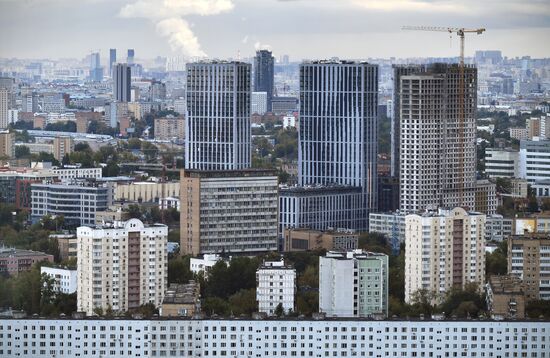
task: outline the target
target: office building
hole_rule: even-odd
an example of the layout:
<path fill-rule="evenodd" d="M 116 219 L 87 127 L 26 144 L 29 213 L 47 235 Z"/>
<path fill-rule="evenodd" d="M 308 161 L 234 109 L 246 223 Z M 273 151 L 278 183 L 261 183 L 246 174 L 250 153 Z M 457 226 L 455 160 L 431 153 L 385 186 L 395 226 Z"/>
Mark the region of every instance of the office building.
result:
<path fill-rule="evenodd" d="M 154 123 L 154 134 L 156 140 L 181 141 L 185 141 L 185 119 L 182 117 L 175 117 L 171 115 L 161 118 L 155 118 Z"/>
<path fill-rule="evenodd" d="M 258 269 L 256 273 L 257 286 L 256 291 L 256 299 L 258 303 L 258 311 L 266 314 L 272 316 L 276 314 L 276 309 L 280 304 L 283 311 L 282 313 L 287 314 L 296 310 L 294 305 L 296 289 L 296 270 L 291 266 L 285 265 L 284 260 L 280 261 L 265 261 Z"/>
<path fill-rule="evenodd" d="M 315 61 L 303 63 L 300 67 L 300 126 L 298 156 L 298 181 L 300 185 L 347 185 L 361 188 L 363 196 L 364 223 L 359 229 L 367 229 L 368 209 L 375 210 L 377 205 L 377 124 L 378 80 L 378 66 L 373 64 L 341 61 Z"/>
<path fill-rule="evenodd" d="M 272 112 L 272 102 L 274 87 L 274 64 L 275 60 L 271 51 L 265 50 L 256 51 L 256 55 L 254 59 L 254 92 L 265 92 L 267 95 L 267 111 Z"/>
<path fill-rule="evenodd" d="M 345 252 L 354 250 L 358 248 L 358 242 L 359 234 L 353 231 L 340 229 L 324 231 L 313 230 L 304 228 L 298 229 L 294 229 L 286 228 L 283 234 L 284 240 L 283 251 L 287 252 L 320 250 L 335 251 L 341 251 Z"/>
<path fill-rule="evenodd" d="M 64 113 L 66 109 L 65 105 L 65 101 L 62 93 L 44 93 L 42 96 L 42 112 L 49 113 Z"/>
<path fill-rule="evenodd" d="M 53 292 L 56 293 L 71 294 L 77 292 L 77 270 L 74 270 L 66 268 L 48 267 L 42 266 L 40 270 L 41 275 L 46 275 L 52 280 L 53 286 Z"/>
<path fill-rule="evenodd" d="M 192 317 L 196 314 L 200 313 L 201 309 L 200 290 L 200 284 L 192 280 L 185 284 L 170 284 L 163 298 L 162 304 L 159 310 L 160 317 Z"/>
<path fill-rule="evenodd" d="M 319 312 L 325 313 L 327 317 L 371 317 L 375 315 L 387 316 L 388 310 L 388 256 L 384 254 L 367 252 L 360 250 L 349 252 L 330 252 L 319 258 Z"/>
<path fill-rule="evenodd" d="M 480 65 L 484 64 L 488 64 L 497 65 L 501 63 L 503 59 L 502 54 L 502 52 L 497 50 L 479 50 L 475 52 L 475 62 Z"/>
<path fill-rule="evenodd" d="M 44 215 L 59 216 L 63 216 L 66 225 L 71 225 L 75 226 L 84 225 L 95 225 L 95 212 L 106 210 L 112 203 L 112 190 L 109 185 L 96 184 L 82 181 L 74 184 L 62 184 L 58 183 L 54 184 L 45 183 L 41 184 L 31 184 L 31 219 L 33 223 L 38 222 Z"/>
<path fill-rule="evenodd" d="M 97 52 L 96 53 L 92 53 L 90 56 L 90 68 L 89 77 L 90 81 L 95 82 L 101 82 L 103 79 L 103 67 L 101 67 L 100 60 L 100 54 L 101 53 Z"/>
<path fill-rule="evenodd" d="M 488 180 L 476 180 L 475 198 L 475 202 L 474 211 L 482 213 L 487 215 L 491 215 L 496 214 L 497 205 L 496 190 L 496 184 Z"/>
<path fill-rule="evenodd" d="M 54 256 L 40 252 L 10 248 L 0 247 L 0 273 L 3 275 L 16 275 L 20 272 L 31 270 L 33 265 L 43 261 L 54 262 Z"/>
<path fill-rule="evenodd" d="M 91 316 L 96 308 L 104 310 L 110 308 L 116 312 L 125 312 L 137 308 L 141 305 L 151 303 L 156 307 L 160 307 L 167 287 L 167 243 L 168 229 L 166 225 L 158 224 L 147 226 L 137 219 L 131 219 L 125 222 L 116 222 L 108 227 L 90 227 L 82 226 L 77 229 L 78 251 L 78 277 L 77 310 Z"/>
<path fill-rule="evenodd" d="M 116 49 L 111 48 L 109 51 L 109 76 L 113 77 L 113 69 L 117 61 L 116 50 Z"/>
<path fill-rule="evenodd" d="M 378 176 L 378 212 L 386 212 L 395 211 L 399 209 L 400 200 L 399 187 L 399 178 L 388 176 Z"/>
<path fill-rule="evenodd" d="M 521 280 L 515 276 L 508 275 L 504 276 L 500 276 L 493 275 L 489 279 L 486 285 L 486 297 L 487 307 L 492 317 L 501 317 L 507 319 L 521 319 L 525 318 L 525 305 L 526 301 Z"/>
<path fill-rule="evenodd" d="M 544 234 L 531 234 L 510 236 L 508 240 L 508 273 L 517 277 L 523 282 L 525 294 L 528 300 L 550 300 L 550 239 L 546 233 Z"/>
<path fill-rule="evenodd" d="M 534 184 L 536 181 L 547 180 L 550 176 L 550 140 L 535 140 L 531 141 L 525 140 L 520 141 L 519 162 L 519 177 L 527 180 L 530 184 Z"/>
<path fill-rule="evenodd" d="M 251 114 L 253 114 L 264 115 L 267 111 L 267 92 L 252 92 L 251 95 Z"/>
<path fill-rule="evenodd" d="M 58 136 L 54 138 L 53 145 L 53 152 L 54 158 L 61 162 L 65 156 L 73 152 L 74 150 L 74 141 L 72 137 L 66 137 Z"/>
<path fill-rule="evenodd" d="M 278 179 L 275 173 L 267 170 L 251 169 L 235 171 L 211 171 L 189 170 L 182 171 L 181 176 L 180 203 L 181 207 L 180 216 L 181 253 L 185 255 L 192 255 L 218 253 L 244 253 L 249 254 L 277 250 Z"/>
<path fill-rule="evenodd" d="M 222 62 L 215 61 L 191 63 L 187 64 L 187 104 L 188 114 L 186 118 L 185 168 L 200 170 L 234 170 L 245 169 L 251 167 L 250 98 L 251 94 L 250 85 L 250 76 L 251 68 L 250 64 L 239 62 Z"/>
<path fill-rule="evenodd" d="M 135 53 L 134 49 L 128 49 L 127 52 L 127 63 L 130 65 L 134 64 L 134 61 Z"/>
<path fill-rule="evenodd" d="M 459 105 L 459 96 L 454 95 L 459 89 L 459 65 L 435 64 L 429 66 L 423 71 L 404 74 L 399 77 L 399 105 L 394 106 L 399 109 L 400 142 L 399 159 L 401 210 L 408 212 L 416 212 L 424 210 L 435 210 L 439 207 L 451 208 L 460 207 L 475 208 L 476 171 L 476 129 L 477 69 L 473 67 L 465 67 L 464 121 L 461 125 Z"/>
<path fill-rule="evenodd" d="M 7 128 L 9 123 L 8 116 L 10 93 L 8 89 L 4 88 L 0 88 L 0 129 L 5 129 Z"/>
<path fill-rule="evenodd" d="M 424 357 L 441 358 L 458 356 L 471 357 L 486 357 L 503 358 L 507 356 L 549 358 L 548 347 L 550 323 L 546 321 L 498 320 L 410 320 L 296 319 L 288 318 L 276 320 L 235 319 L 171 319 L 89 318 L 85 319 L 63 318 L 50 319 L 37 318 L 1 318 L 0 323 L 0 355 L 10 357 L 50 358 L 55 357 L 115 357 L 124 358 L 177 356 L 184 357 L 283 357 L 287 356 L 336 357 Z M 101 338 L 104 333 L 106 338 L 115 335 L 113 339 Z"/>
<path fill-rule="evenodd" d="M 295 111 L 299 110 L 298 105 L 298 99 L 295 97 L 288 97 L 278 96 L 272 98 L 271 105 L 271 112 L 276 115 L 283 115 L 289 113 L 295 112 Z"/>
<path fill-rule="evenodd" d="M 38 112 L 38 103 L 36 94 L 31 87 L 22 87 L 21 90 L 21 100 L 22 112 L 34 113 Z"/>
<path fill-rule="evenodd" d="M 15 154 L 15 134 L 11 133 L 7 130 L 3 131 L 0 131 L 0 157 L 14 158 Z"/>
<path fill-rule="evenodd" d="M 439 212 L 426 212 L 421 215 L 415 214 L 407 215 L 405 219 L 406 230 L 405 235 L 405 302 L 410 303 L 416 293 L 420 290 L 426 290 L 435 295 L 434 302 L 439 302 L 452 287 L 464 288 L 468 283 L 475 283 L 479 285 L 480 289 L 485 282 L 485 215 L 473 212 L 468 213 L 463 208 L 456 208 L 452 210 L 439 210 Z"/>
<path fill-rule="evenodd" d="M 362 230 L 365 223 L 362 190 L 357 187 L 334 185 L 324 186 L 313 186 L 282 187 L 279 191 L 279 232 L 282 236 L 286 228 L 308 228 L 323 231 L 334 229 Z"/>
<path fill-rule="evenodd" d="M 131 69 L 128 64 L 118 63 L 113 68 L 113 97 L 115 101 L 120 102 L 130 102 L 131 98 L 131 78 L 132 80 Z"/>
<path fill-rule="evenodd" d="M 509 149 L 497 149 L 487 148 L 485 151 L 485 173 L 490 178 L 515 178 L 519 177 L 519 152 Z"/>

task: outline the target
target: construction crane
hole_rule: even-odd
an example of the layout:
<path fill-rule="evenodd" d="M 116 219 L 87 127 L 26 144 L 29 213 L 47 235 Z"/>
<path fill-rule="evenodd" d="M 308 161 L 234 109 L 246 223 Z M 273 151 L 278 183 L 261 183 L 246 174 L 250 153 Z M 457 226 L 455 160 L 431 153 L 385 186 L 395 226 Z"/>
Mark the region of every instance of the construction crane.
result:
<path fill-rule="evenodd" d="M 444 32 L 451 34 L 456 33 L 460 38 L 459 78 L 458 105 L 459 114 L 458 117 L 458 126 L 459 156 L 459 199 L 459 205 L 464 207 L 464 135 L 465 113 L 465 80 L 464 59 L 465 37 L 466 33 L 472 33 L 480 35 L 487 30 L 485 28 L 469 29 L 464 28 L 446 27 L 414 26 L 402 26 L 403 30 L 423 31 Z"/>

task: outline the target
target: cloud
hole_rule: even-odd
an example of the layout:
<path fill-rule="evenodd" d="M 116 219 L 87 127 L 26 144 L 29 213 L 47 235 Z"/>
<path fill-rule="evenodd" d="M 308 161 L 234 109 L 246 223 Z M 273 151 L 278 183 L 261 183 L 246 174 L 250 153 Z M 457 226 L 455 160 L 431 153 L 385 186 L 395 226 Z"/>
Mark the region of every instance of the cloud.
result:
<path fill-rule="evenodd" d="M 173 51 L 180 51 L 184 54 L 191 57 L 205 57 L 206 53 L 202 50 L 198 39 L 193 32 L 190 25 L 183 17 L 191 15 L 210 16 L 230 11 L 234 8 L 233 0 L 137 0 L 136 2 L 123 6 L 120 10 L 119 16 L 126 18 L 145 18 L 154 22 L 158 33 L 162 36 L 167 38 L 170 45 Z"/>
<path fill-rule="evenodd" d="M 254 47 L 256 51 L 263 50 L 267 50 L 271 51 L 271 45 L 265 44 L 263 44 L 258 41 L 256 43 L 255 41 Z"/>

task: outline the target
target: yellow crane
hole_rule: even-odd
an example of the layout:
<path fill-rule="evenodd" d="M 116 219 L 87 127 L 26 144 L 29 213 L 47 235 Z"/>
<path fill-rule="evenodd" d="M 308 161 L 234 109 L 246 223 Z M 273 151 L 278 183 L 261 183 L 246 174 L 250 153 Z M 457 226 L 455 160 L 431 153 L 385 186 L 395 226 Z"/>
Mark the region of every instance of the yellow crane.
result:
<path fill-rule="evenodd" d="M 458 140 L 460 148 L 461 148 L 459 156 L 459 176 L 460 180 L 459 185 L 459 202 L 461 206 L 464 206 L 463 196 L 464 192 L 464 134 L 465 112 L 465 82 L 464 59 L 465 37 L 466 33 L 472 33 L 480 35 L 487 30 L 485 28 L 469 29 L 464 28 L 446 27 L 420 26 L 402 26 L 403 30 L 423 31 L 444 32 L 451 34 L 456 33 L 460 38 L 460 51 L 459 74 L 459 90 L 458 107 L 459 111 L 458 126 Z"/>

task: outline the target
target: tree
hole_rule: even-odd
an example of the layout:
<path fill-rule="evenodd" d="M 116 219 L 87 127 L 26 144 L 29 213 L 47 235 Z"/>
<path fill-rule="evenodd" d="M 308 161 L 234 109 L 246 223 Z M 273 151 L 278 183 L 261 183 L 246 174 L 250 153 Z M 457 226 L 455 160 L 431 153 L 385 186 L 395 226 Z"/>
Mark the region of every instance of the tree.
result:
<path fill-rule="evenodd" d="M 483 296 L 479 291 L 477 283 L 470 283 L 465 285 L 464 289 L 456 288 L 451 289 L 447 294 L 444 300 L 439 307 L 439 311 L 444 312 L 447 316 L 454 315 L 461 318 L 469 317 L 477 317 L 481 312 L 485 310 L 485 301 Z"/>
<path fill-rule="evenodd" d="M 249 289 L 243 289 L 230 296 L 228 300 L 229 301 L 231 313 L 237 316 L 244 314 L 245 315 L 250 315 L 257 311 L 256 290 L 254 287 Z"/>
<path fill-rule="evenodd" d="M 140 205 L 133 204 L 128 206 L 128 211 L 130 218 L 135 218 L 140 219 L 142 218 L 142 214 L 141 209 L 139 206 Z"/>
<path fill-rule="evenodd" d="M 542 316 L 543 318 L 548 319 L 550 318 L 550 301 L 546 300 L 530 300 L 526 305 L 525 311 L 526 315 L 530 318 L 538 318 Z"/>
<path fill-rule="evenodd" d="M 193 274 L 190 269 L 190 256 L 183 256 L 185 257 L 180 257 L 172 259 L 168 261 L 168 282 L 173 283 L 188 283 L 188 281 L 193 279 Z"/>
<path fill-rule="evenodd" d="M 280 317 L 284 316 L 285 313 L 283 308 L 282 303 L 279 303 L 275 309 L 274 311 L 274 315 L 278 317 Z"/>
<path fill-rule="evenodd" d="M 217 297 L 207 297 L 204 301 L 202 308 L 203 312 L 209 315 L 213 315 L 215 314 L 225 316 L 230 313 L 230 307 L 229 303 L 225 300 L 221 298 Z"/>
<path fill-rule="evenodd" d="M 17 145 L 19 146 L 15 146 L 15 158 L 19 159 L 22 158 L 27 158 L 31 155 L 29 147 L 22 145 Z"/>

